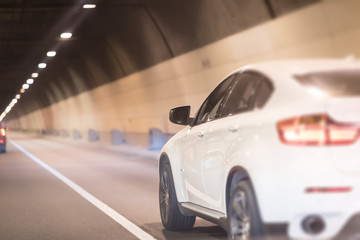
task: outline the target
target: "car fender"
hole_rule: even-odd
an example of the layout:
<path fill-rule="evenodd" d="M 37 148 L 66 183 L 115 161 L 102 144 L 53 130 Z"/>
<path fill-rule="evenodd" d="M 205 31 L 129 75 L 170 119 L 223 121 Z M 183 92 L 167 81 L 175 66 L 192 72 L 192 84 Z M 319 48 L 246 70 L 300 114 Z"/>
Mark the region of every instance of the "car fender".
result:
<path fill-rule="evenodd" d="M 170 165 L 173 177 L 174 184 L 178 202 L 186 202 L 187 198 L 182 181 L 181 171 L 180 152 L 180 140 L 187 132 L 190 127 L 190 125 L 179 132 L 170 139 L 163 147 L 160 153 L 159 165 L 159 169 L 160 169 L 160 165 L 164 161 L 168 161 Z"/>

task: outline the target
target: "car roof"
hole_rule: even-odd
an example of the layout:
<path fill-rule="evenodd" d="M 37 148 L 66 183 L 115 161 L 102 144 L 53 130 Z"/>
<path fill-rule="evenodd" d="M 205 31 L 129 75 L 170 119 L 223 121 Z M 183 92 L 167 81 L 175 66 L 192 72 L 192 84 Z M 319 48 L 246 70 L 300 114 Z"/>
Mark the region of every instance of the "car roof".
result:
<path fill-rule="evenodd" d="M 240 72 L 252 70 L 261 72 L 265 73 L 273 71 L 280 71 L 285 74 L 291 76 L 297 75 L 301 75 L 313 73 L 322 73 L 320 72 L 328 73 L 342 71 L 360 71 L 360 61 L 359 61 L 352 57 L 341 59 L 296 59 L 276 61 L 271 61 L 252 64 L 243 67 L 236 70 L 235 72 Z"/>

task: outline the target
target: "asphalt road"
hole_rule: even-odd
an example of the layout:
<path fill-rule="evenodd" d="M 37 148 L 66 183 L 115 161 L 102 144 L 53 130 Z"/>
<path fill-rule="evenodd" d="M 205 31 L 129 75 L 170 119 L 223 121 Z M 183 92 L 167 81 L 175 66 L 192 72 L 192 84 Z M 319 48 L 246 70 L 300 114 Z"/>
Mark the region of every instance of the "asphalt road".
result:
<path fill-rule="evenodd" d="M 226 234 L 220 227 L 199 218 L 193 231 L 178 233 L 165 231 L 162 226 L 159 213 L 158 200 L 158 181 L 157 158 L 156 154 L 124 146 L 112 146 L 96 143 L 87 143 L 59 138 L 42 138 L 15 133 L 9 133 L 9 137 L 14 143 L 8 141 L 7 154 L 0 154 L 0 239 L 24 239 L 28 240 L 57 239 L 98 239 L 186 239 L 226 239 Z M 13 144 L 16 144 L 28 152 L 27 156 Z M 37 163 L 34 159 L 46 164 L 47 169 Z"/>

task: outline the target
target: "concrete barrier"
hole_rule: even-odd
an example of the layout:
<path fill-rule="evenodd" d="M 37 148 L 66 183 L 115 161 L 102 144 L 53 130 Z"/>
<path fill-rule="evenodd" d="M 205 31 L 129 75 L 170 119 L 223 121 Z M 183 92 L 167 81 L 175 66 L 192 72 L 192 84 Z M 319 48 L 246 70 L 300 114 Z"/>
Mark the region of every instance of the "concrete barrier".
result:
<path fill-rule="evenodd" d="M 114 130 L 111 130 L 111 143 L 114 145 L 122 144 L 126 143 L 125 135 L 120 131 L 116 129 L 112 129 Z"/>
<path fill-rule="evenodd" d="M 66 130 L 61 130 L 60 132 L 60 136 L 63 137 L 69 137 L 69 132 Z"/>
<path fill-rule="evenodd" d="M 168 136 L 165 134 L 159 129 L 155 128 L 151 128 L 150 130 L 149 128 L 149 150 L 160 150 L 168 140 Z"/>
<path fill-rule="evenodd" d="M 88 141 L 91 142 L 99 141 L 100 140 L 99 133 L 94 130 L 95 129 L 89 129 L 88 132 Z"/>
<path fill-rule="evenodd" d="M 81 132 L 75 129 L 73 131 L 73 137 L 76 141 L 76 139 L 81 139 L 82 137 L 81 133 L 79 133 Z"/>

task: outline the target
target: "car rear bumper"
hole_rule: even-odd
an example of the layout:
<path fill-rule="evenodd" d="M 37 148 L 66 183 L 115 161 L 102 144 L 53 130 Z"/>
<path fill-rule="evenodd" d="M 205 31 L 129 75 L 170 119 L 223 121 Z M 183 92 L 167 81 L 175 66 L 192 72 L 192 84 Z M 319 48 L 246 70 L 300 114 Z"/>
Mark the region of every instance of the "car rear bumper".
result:
<path fill-rule="evenodd" d="M 253 174 L 253 182 L 262 219 L 265 224 L 287 223 L 287 235 L 292 238 L 301 239 L 324 239 L 333 238 L 339 234 L 355 215 L 360 215 L 360 177 L 348 176 L 334 172 L 329 169 L 322 169 L 322 171 L 307 171 L 296 168 L 292 170 L 288 169 L 281 174 L 270 169 L 263 169 Z M 305 219 L 315 216 L 323 221 L 324 227 L 318 234 L 309 233 L 304 226 Z M 347 192 L 321 192 L 307 193 L 306 189 L 310 187 L 350 187 L 351 190 Z"/>

